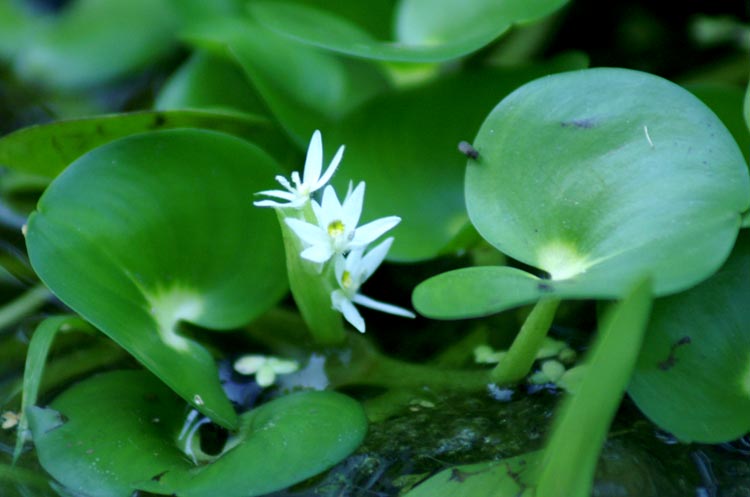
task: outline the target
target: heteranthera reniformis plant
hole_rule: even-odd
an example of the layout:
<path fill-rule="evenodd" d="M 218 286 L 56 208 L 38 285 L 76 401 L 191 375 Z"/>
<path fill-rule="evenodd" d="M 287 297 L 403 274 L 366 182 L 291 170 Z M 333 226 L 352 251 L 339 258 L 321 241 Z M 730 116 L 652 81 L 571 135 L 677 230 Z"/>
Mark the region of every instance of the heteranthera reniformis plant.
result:
<path fill-rule="evenodd" d="M 699 480 L 690 457 L 679 475 L 657 476 L 680 490 L 670 493 L 637 472 L 676 465 L 650 464 L 662 450 L 675 462 L 696 450 L 683 444 L 664 445 L 651 435 L 657 426 L 681 442 L 722 443 L 748 430 L 747 270 L 748 179 L 746 24 L 732 18 L 642 22 L 652 6 L 611 25 L 628 43 L 608 47 L 589 23 L 594 6 L 560 0 L 515 1 L 389 0 L 378 2 L 219 0 L 215 2 L 70 0 L 42 13 L 38 1 L 0 0 L 0 134 L 0 187 L 0 296 L 9 298 L 0 311 L 0 493 L 51 497 L 262 495 L 269 492 L 398 495 L 430 495 L 576 497 L 629 487 L 594 481 L 597 461 L 606 463 L 613 447 L 633 449 L 636 430 L 654 445 L 617 461 L 642 461 L 629 476 L 662 497 L 695 493 L 679 484 Z M 734 45 L 733 58 L 693 64 L 705 40 Z M 680 41 L 679 56 L 657 57 L 670 44 L 663 31 Z M 709 458 L 742 444 L 697 451 Z M 617 411 L 625 387 L 634 402 Z M 607 63 L 632 69 L 585 69 Z M 412 318 L 409 295 L 424 318 Z M 717 492 L 732 493 L 720 477 Z"/>

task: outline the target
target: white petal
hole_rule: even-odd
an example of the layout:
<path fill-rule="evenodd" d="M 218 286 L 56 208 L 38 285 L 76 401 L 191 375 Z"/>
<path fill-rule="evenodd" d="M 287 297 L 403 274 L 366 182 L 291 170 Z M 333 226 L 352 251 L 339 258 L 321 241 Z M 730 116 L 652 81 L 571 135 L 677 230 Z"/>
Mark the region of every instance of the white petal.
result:
<path fill-rule="evenodd" d="M 343 286 L 342 283 L 343 274 L 345 270 L 349 270 L 348 267 L 348 256 L 346 259 L 342 254 L 337 254 L 335 260 L 334 269 L 336 280 L 340 286 Z"/>
<path fill-rule="evenodd" d="M 274 197 L 279 198 L 286 200 L 293 200 L 297 199 L 297 195 L 293 193 L 279 190 L 267 190 L 265 191 L 257 192 L 256 195 L 262 195 Z"/>
<path fill-rule="evenodd" d="M 415 318 L 416 316 L 414 313 L 408 310 L 394 305 L 381 302 L 360 294 L 355 294 L 352 300 L 358 304 L 383 312 L 404 317 Z"/>
<path fill-rule="evenodd" d="M 340 220 L 345 223 L 344 219 L 342 219 L 342 207 L 332 186 L 328 184 L 323 191 L 322 201 L 320 205 L 321 208 L 316 216 L 320 227 L 326 229 L 330 223 L 336 220 Z"/>
<path fill-rule="evenodd" d="M 378 238 L 383 234 L 397 225 L 401 219 L 397 216 L 390 216 L 388 217 L 378 219 L 357 228 L 350 245 L 353 247 L 365 246 Z"/>
<path fill-rule="evenodd" d="M 347 230 L 353 230 L 357 225 L 361 216 L 365 191 L 365 182 L 361 181 L 357 186 L 345 200 L 343 207 L 342 221 Z"/>
<path fill-rule="evenodd" d="M 323 156 L 322 138 L 320 131 L 316 130 L 313 134 L 308 148 L 303 175 L 304 184 L 310 187 L 316 185 L 320 176 L 322 168 Z"/>
<path fill-rule="evenodd" d="M 291 206 L 289 203 L 282 203 L 270 200 L 264 200 L 260 201 L 256 201 L 252 204 L 257 207 L 264 207 L 283 208 Z"/>
<path fill-rule="evenodd" d="M 300 179 L 299 172 L 295 171 L 291 173 L 291 177 L 292 181 L 296 187 L 295 190 L 299 190 L 302 184 Z"/>
<path fill-rule="evenodd" d="M 295 192 L 295 190 L 291 185 L 289 181 L 283 176 L 282 175 L 279 175 L 275 176 L 276 181 L 278 182 L 286 189 L 290 192 Z"/>
<path fill-rule="evenodd" d="M 333 251 L 330 245 L 331 244 L 325 245 L 316 244 L 309 247 L 304 250 L 300 253 L 300 257 L 309 261 L 319 263 L 323 263 L 329 260 L 333 254 Z"/>
<path fill-rule="evenodd" d="M 269 364 L 273 370 L 277 374 L 289 374 L 294 372 L 299 369 L 299 365 L 296 361 L 290 360 L 285 360 L 274 357 L 269 359 Z"/>
<path fill-rule="evenodd" d="M 311 191 L 315 191 L 325 186 L 329 182 L 336 170 L 342 158 L 345 148 L 343 144 L 338 150 L 336 154 L 332 160 L 327 170 L 314 186 Z"/>
<path fill-rule="evenodd" d="M 276 374 L 272 368 L 269 364 L 265 364 L 256 374 L 255 377 L 257 384 L 262 387 L 268 387 L 274 383 Z"/>
<path fill-rule="evenodd" d="M 266 362 L 267 358 L 261 355 L 245 355 L 236 360 L 233 367 L 239 374 L 248 375 L 256 373 Z"/>
<path fill-rule="evenodd" d="M 365 282 L 381 264 L 385 258 L 393 242 L 393 237 L 389 237 L 374 248 L 372 249 L 364 256 L 358 269 L 359 273 L 358 274 L 360 284 Z"/>
<path fill-rule="evenodd" d="M 365 331 L 365 324 L 364 320 L 352 302 L 339 290 L 334 290 L 331 295 L 333 308 L 341 312 L 346 320 L 359 331 L 363 334 Z"/>
<path fill-rule="evenodd" d="M 292 218 L 286 218 L 285 222 L 300 239 L 306 243 L 312 245 L 330 245 L 329 235 L 319 227 L 301 220 Z"/>

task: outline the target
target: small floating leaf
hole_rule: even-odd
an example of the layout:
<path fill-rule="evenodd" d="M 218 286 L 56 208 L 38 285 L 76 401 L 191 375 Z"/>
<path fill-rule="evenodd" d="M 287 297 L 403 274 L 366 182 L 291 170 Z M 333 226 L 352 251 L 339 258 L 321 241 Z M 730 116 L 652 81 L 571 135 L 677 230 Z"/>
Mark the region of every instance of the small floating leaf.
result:
<path fill-rule="evenodd" d="M 689 291 L 656 301 L 651 322 L 637 366 L 628 391 L 640 409 L 657 424 L 685 442 L 713 443 L 726 442 L 741 436 L 750 430 L 750 420 L 747 415 L 750 410 L 750 327 L 750 236 L 743 231 L 729 260 L 717 274 Z"/>
<path fill-rule="evenodd" d="M 286 290 L 282 244 L 274 214 L 252 206 L 252 193 L 261 190 L 278 170 L 272 160 L 257 147 L 227 135 L 200 130 L 171 130 L 127 137 L 94 150 L 73 163 L 46 190 L 28 224 L 27 244 L 32 265 L 44 283 L 66 304 L 117 342 L 196 408 L 224 426 L 233 426 L 237 418 L 221 388 L 213 358 L 200 344 L 179 334 L 181 320 L 213 329 L 229 329 L 246 323 L 274 304 Z"/>
<path fill-rule="evenodd" d="M 184 403 L 155 378 L 143 371 L 115 371 L 90 378 L 64 392 L 47 409 L 35 408 L 31 409 L 31 424 L 38 455 L 44 468 L 61 483 L 73 491 L 80 491 L 92 497 L 129 497 L 137 489 L 183 497 L 252 497 L 284 488 L 324 471 L 348 455 L 361 443 L 366 431 L 366 420 L 362 409 L 356 401 L 335 392 L 307 392 L 292 394 L 267 403 L 241 416 L 239 431 L 230 437 L 225 447 L 205 465 L 194 465 L 179 447 L 189 442 L 184 429 L 186 411 Z"/>
<path fill-rule="evenodd" d="M 420 484 L 414 489 L 407 493 L 404 497 L 530 497 L 541 459 L 542 452 L 534 452 L 503 460 L 460 466 L 444 470 Z"/>

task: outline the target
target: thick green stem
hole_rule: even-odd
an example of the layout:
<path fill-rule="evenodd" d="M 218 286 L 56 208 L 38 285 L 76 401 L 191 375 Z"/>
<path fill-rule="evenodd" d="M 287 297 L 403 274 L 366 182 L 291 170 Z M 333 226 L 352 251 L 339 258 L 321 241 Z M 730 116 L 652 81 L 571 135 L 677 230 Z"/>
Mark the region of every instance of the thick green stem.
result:
<path fill-rule="evenodd" d="M 38 285 L 33 287 L 17 298 L 0 308 L 0 330 L 6 329 L 43 306 L 52 295 L 44 285 Z"/>
<path fill-rule="evenodd" d="M 537 354 L 551 325 L 560 302 L 558 299 L 547 299 L 538 301 L 527 318 L 508 352 L 491 373 L 492 381 L 499 384 L 511 384 L 519 381 L 528 375 Z"/>

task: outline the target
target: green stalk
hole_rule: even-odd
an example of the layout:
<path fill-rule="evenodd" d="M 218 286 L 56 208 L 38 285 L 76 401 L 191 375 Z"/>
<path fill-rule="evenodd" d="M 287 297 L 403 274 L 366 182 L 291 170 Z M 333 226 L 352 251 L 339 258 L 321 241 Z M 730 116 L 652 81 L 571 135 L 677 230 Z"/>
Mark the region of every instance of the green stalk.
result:
<path fill-rule="evenodd" d="M 507 353 L 491 373 L 492 381 L 499 384 L 511 384 L 519 381 L 528 375 L 538 352 L 551 325 L 560 302 L 560 299 L 542 299 L 535 305 Z"/>
<path fill-rule="evenodd" d="M 43 306 L 52 295 L 46 287 L 42 284 L 33 287 L 14 300 L 8 303 L 0 309 L 0 330 L 6 329 Z"/>

